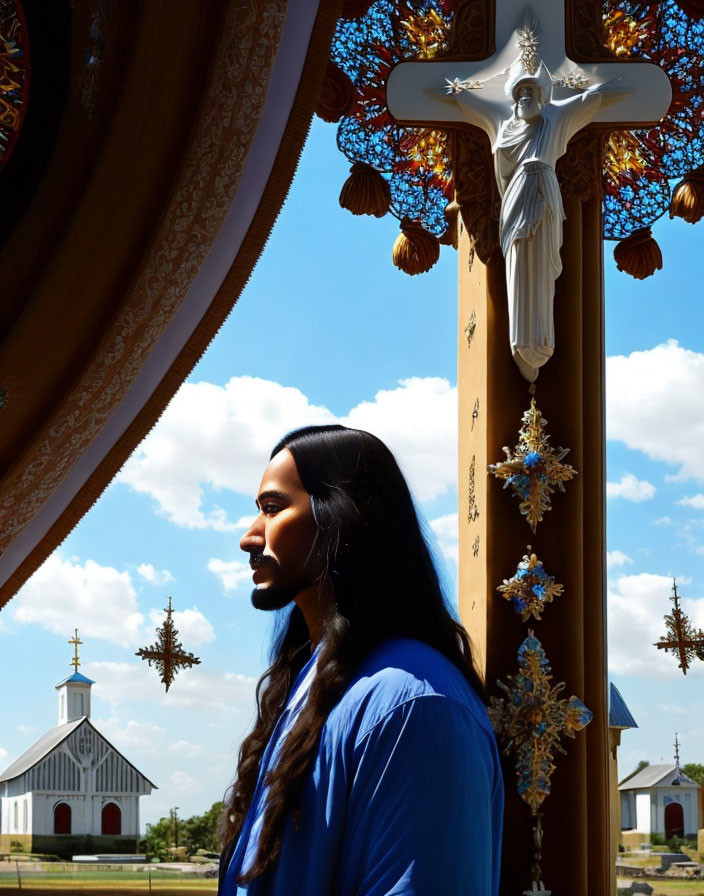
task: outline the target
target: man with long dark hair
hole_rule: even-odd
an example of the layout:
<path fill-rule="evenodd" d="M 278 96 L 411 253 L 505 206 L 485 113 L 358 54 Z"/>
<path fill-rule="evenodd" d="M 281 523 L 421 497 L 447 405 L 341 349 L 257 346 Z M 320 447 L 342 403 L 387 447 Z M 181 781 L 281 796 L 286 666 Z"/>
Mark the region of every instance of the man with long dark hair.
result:
<path fill-rule="evenodd" d="M 287 613 L 272 646 L 271 665 L 257 684 L 257 723 L 241 747 L 236 778 L 227 800 L 219 893 L 223 896 L 380 896 L 394 893 L 409 896 L 494 896 L 498 891 L 503 789 L 495 740 L 486 714 L 484 689 L 473 665 L 468 634 L 449 611 L 405 481 L 391 452 L 379 439 L 365 432 L 334 425 L 295 430 L 275 446 L 257 494 L 258 517 L 240 541 L 254 571 L 253 606 Z"/>

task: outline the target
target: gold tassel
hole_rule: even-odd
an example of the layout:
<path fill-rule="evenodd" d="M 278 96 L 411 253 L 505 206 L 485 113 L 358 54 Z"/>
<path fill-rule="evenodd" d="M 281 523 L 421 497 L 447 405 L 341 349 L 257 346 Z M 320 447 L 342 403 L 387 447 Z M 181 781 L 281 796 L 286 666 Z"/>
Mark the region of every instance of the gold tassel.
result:
<path fill-rule="evenodd" d="M 416 275 L 427 271 L 438 261 L 440 248 L 438 239 L 423 228 L 421 224 L 408 218 L 404 218 L 401 223 L 401 232 L 395 240 L 392 251 L 392 259 L 395 266 L 409 275 Z"/>
<path fill-rule="evenodd" d="M 356 215 L 366 214 L 381 217 L 390 209 L 391 195 L 389 184 L 376 169 L 364 162 L 355 162 L 351 168 L 351 174 L 345 182 L 340 193 L 339 201 L 341 206 Z"/>
<path fill-rule="evenodd" d="M 619 242 L 614 249 L 614 256 L 618 270 L 623 271 L 638 279 L 644 279 L 663 267 L 662 254 L 656 241 L 652 236 L 650 226 L 638 230 Z"/>
<path fill-rule="evenodd" d="M 329 61 L 326 70 L 316 110 L 316 114 L 323 120 L 330 123 L 336 123 L 344 116 L 348 114 L 353 106 L 356 98 L 356 92 L 354 86 L 348 76 L 333 62 Z"/>
<path fill-rule="evenodd" d="M 671 218 L 677 216 L 692 224 L 697 223 L 704 214 L 704 165 L 688 173 L 680 183 L 674 189 L 669 212 Z"/>
<path fill-rule="evenodd" d="M 446 206 L 444 214 L 447 224 L 447 228 L 439 239 L 440 244 L 451 246 L 456 249 L 458 245 L 459 226 L 459 214 L 460 208 L 455 198 Z"/>

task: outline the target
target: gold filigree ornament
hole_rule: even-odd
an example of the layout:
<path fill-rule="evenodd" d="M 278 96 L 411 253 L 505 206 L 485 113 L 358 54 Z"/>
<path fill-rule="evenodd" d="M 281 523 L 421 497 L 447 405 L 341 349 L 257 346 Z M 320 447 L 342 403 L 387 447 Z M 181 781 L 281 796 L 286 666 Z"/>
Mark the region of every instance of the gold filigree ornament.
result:
<path fill-rule="evenodd" d="M 661 637 L 659 641 L 654 646 L 665 651 L 677 655 L 679 660 L 679 667 L 685 675 L 693 659 L 698 659 L 704 661 L 704 631 L 695 629 L 689 618 L 682 610 L 679 604 L 679 596 L 675 580 L 673 580 L 673 596 L 669 599 L 674 603 L 672 613 L 665 616 L 667 635 Z"/>
<path fill-rule="evenodd" d="M 550 497 L 556 487 L 565 492 L 564 483 L 577 475 L 577 471 L 571 466 L 562 462 L 571 449 L 563 448 L 553 449 L 549 444 L 549 437 L 545 431 L 547 422 L 536 405 L 535 398 L 531 398 L 530 408 L 523 414 L 518 443 L 513 451 L 504 446 L 506 461 L 488 465 L 488 469 L 495 477 L 505 480 L 504 488 L 510 487 L 520 499 L 519 510 L 526 518 L 533 532 L 547 511 L 551 509 Z"/>
<path fill-rule="evenodd" d="M 528 553 L 524 555 L 513 577 L 503 582 L 497 589 L 505 599 L 510 600 L 516 613 L 520 613 L 523 623 L 531 617 L 540 622 L 546 604 L 552 602 L 554 598 L 560 596 L 564 589 L 563 585 L 555 581 L 554 577 L 548 575 L 542 563 L 528 544 L 527 549 Z"/>
<path fill-rule="evenodd" d="M 200 659 L 190 652 L 184 650 L 182 645 L 177 638 L 178 632 L 172 621 L 172 598 L 168 597 L 168 607 L 164 609 L 167 615 L 162 626 L 156 630 L 158 642 L 146 648 L 140 648 L 135 654 L 148 662 L 149 667 L 154 664 L 159 671 L 161 680 L 167 692 L 180 668 L 190 667 L 201 663 Z"/>

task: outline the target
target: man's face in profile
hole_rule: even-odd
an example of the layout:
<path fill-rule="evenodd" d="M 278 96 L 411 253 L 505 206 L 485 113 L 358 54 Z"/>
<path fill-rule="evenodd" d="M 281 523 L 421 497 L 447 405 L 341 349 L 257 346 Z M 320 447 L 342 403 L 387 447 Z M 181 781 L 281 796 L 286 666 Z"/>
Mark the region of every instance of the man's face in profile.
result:
<path fill-rule="evenodd" d="M 314 574 L 310 568 L 310 554 L 317 530 L 311 507 L 310 496 L 302 485 L 292 454 L 284 448 L 269 463 L 263 474 L 256 501 L 260 513 L 240 541 L 240 548 L 249 553 L 255 587 L 251 597 L 253 605 L 258 609 L 273 610 L 283 608 L 314 580 Z"/>

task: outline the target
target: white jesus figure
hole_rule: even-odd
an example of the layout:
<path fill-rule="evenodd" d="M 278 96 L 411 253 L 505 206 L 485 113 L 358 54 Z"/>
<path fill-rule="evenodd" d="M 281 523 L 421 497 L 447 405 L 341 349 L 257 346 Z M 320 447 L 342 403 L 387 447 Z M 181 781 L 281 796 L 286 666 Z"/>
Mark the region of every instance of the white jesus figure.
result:
<path fill-rule="evenodd" d="M 569 139 L 594 118 L 600 106 L 621 99 L 626 91 L 614 88 L 613 82 L 590 87 L 567 99 L 552 100 L 553 81 L 544 63 L 534 58 L 528 66 L 523 55 L 510 67 L 505 87 L 508 101 L 496 102 L 496 96 L 484 98 L 477 82 L 467 87 L 456 81 L 448 87 L 466 122 L 483 128 L 489 135 L 494 156 L 496 180 L 501 197 L 500 240 L 505 259 L 511 348 L 514 359 L 525 379 L 532 383 L 537 378 L 540 368 L 553 354 L 555 343 L 553 317 L 555 282 L 562 269 L 560 250 L 563 240 L 562 223 L 565 218 L 560 190 L 555 171 L 556 162 L 565 153 Z"/>

